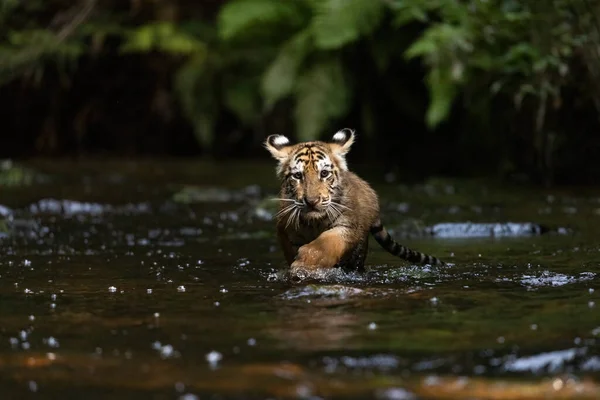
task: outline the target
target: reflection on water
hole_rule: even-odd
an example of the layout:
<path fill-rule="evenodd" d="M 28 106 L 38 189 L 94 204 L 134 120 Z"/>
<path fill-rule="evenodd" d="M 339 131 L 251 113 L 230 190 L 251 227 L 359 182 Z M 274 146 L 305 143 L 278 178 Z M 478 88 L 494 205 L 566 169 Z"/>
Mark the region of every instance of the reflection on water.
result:
<path fill-rule="evenodd" d="M 4 190 L 0 202 L 0 387 L 6 398 L 79 398 L 167 399 L 292 397 L 412 399 L 423 398 L 537 399 L 542 398 L 598 398 L 600 372 L 598 294 L 598 197 L 526 193 L 517 201 L 514 193 L 482 191 L 462 193 L 459 185 L 444 197 L 431 188 L 383 187 L 384 220 L 406 244 L 450 260 L 450 268 L 409 266 L 372 245 L 366 274 L 335 273 L 326 281 L 288 283 L 282 270 L 283 260 L 274 238 L 269 198 L 277 189 L 257 180 L 272 174 L 270 166 L 261 174 L 253 173 L 244 178 L 220 165 L 221 182 L 215 182 L 214 171 L 197 167 L 197 176 L 172 164 L 161 168 L 106 167 L 83 164 L 84 175 L 71 166 L 52 165 L 43 184 Z M 551 227 L 534 235 L 453 235 L 452 240 L 421 234 L 431 227 L 469 221 L 465 226 L 494 228 Z M 505 225 L 511 221 L 523 221 L 523 225 Z"/>

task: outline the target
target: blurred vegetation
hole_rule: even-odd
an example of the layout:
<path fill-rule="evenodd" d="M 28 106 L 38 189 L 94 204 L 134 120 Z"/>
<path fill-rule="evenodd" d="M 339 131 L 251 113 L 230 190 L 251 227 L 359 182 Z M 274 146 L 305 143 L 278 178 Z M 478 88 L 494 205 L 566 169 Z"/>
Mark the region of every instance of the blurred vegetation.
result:
<path fill-rule="evenodd" d="M 189 0 L 72 1 L 60 0 L 0 0 L 0 104 L 3 120 L 37 118 L 7 124 L 4 136 L 27 132 L 14 153 L 32 153 L 26 143 L 34 143 L 34 154 L 53 154 L 88 151 L 93 147 L 157 151 L 174 145 L 183 152 L 238 156 L 259 152 L 260 141 L 268 134 L 278 132 L 303 140 L 316 139 L 343 126 L 357 127 L 361 145 L 355 155 L 385 161 L 387 170 L 422 170 L 426 173 L 525 175 L 538 181 L 571 180 L 575 174 L 600 177 L 600 167 L 594 161 L 600 152 L 599 123 L 600 100 L 599 5 L 595 0 L 540 0 L 525 2 L 514 0 L 242 0 L 193 2 Z"/>

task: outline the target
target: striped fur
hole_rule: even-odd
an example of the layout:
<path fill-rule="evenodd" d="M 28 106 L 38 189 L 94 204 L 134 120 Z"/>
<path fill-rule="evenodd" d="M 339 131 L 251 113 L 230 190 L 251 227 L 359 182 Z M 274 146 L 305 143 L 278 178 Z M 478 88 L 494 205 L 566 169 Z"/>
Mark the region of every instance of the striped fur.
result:
<path fill-rule="evenodd" d="M 400 244 L 393 239 L 382 224 L 379 219 L 376 223 L 371 226 L 370 232 L 381 247 L 393 255 L 414 263 L 434 265 L 445 265 L 445 263 L 438 258 L 416 251 L 415 251 Z"/>
<path fill-rule="evenodd" d="M 278 238 L 286 260 L 293 271 L 310 270 L 320 268 L 342 267 L 346 269 L 363 269 L 368 246 L 368 238 L 371 233 L 378 243 L 391 254 L 413 263 L 443 265 L 439 259 L 407 248 L 393 240 L 380 221 L 378 196 L 367 182 L 348 170 L 345 157 L 355 139 L 353 130 L 344 129 L 334 134 L 330 142 L 315 141 L 293 144 L 283 135 L 270 135 L 264 145 L 278 162 L 277 175 L 281 181 L 280 208 L 276 218 Z"/>

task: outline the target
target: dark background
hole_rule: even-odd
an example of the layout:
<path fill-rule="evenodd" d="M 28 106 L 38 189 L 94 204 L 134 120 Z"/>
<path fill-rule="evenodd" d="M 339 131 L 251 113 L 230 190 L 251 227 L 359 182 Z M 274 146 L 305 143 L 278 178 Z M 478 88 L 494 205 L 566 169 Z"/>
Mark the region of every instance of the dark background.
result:
<path fill-rule="evenodd" d="M 597 1 L 587 0 L 544 0 L 524 3 L 506 0 L 477 1 L 429 0 L 396 1 L 350 0 L 339 9 L 331 9 L 329 0 L 237 0 L 25 1 L 9 0 L 0 5 L 0 157 L 18 159 L 41 157 L 211 157 L 217 160 L 269 158 L 260 144 L 268 134 L 279 133 L 301 140 L 326 138 L 345 126 L 356 129 L 359 139 L 350 156 L 351 162 L 380 165 L 382 173 L 393 172 L 407 180 L 439 176 L 481 176 L 537 184 L 594 184 L 600 177 L 600 138 L 599 134 L 600 74 Z M 276 97 L 263 84 L 270 69 L 279 60 L 283 66 L 272 77 L 271 88 L 292 87 Z M 433 123 L 427 116 L 433 107 L 448 108 Z M 289 45 L 301 32 L 310 32 L 304 45 Z"/>

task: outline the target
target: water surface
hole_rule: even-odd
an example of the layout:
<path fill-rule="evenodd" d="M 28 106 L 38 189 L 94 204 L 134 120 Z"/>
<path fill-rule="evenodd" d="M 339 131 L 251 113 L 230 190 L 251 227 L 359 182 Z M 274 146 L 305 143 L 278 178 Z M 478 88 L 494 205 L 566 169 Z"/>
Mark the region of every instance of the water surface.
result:
<path fill-rule="evenodd" d="M 481 399 L 598 398 L 600 371 L 599 253 L 600 193 L 585 189 L 545 190 L 494 187 L 478 182 L 431 181 L 426 185 L 409 186 L 374 180 L 382 197 L 384 221 L 403 243 L 451 262 L 449 269 L 410 265 L 384 252 L 372 241 L 366 274 L 339 274 L 329 281 L 292 283 L 281 278 L 283 259 L 275 240 L 269 199 L 277 190 L 271 164 L 218 165 L 164 161 L 123 163 L 90 161 L 82 164 L 31 162 L 31 168 L 44 173 L 41 180 L 3 188 L 0 198 L 0 385 L 3 398 L 173 399 L 284 398 Z M 532 223 L 544 229 L 497 230 L 509 223 Z M 472 223 L 469 229 L 450 231 L 445 223 Z"/>

